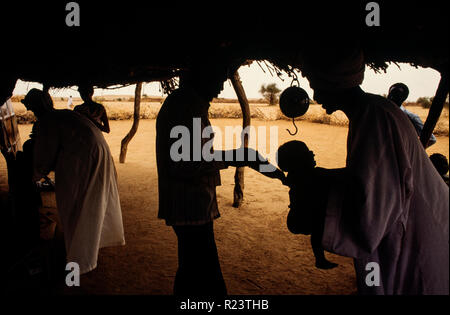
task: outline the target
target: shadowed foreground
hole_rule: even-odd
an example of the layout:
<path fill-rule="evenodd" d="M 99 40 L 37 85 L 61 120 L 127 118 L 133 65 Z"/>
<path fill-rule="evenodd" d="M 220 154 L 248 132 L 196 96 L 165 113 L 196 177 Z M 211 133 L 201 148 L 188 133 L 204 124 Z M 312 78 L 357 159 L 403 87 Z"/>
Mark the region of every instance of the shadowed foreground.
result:
<path fill-rule="evenodd" d="M 231 208 L 234 182 L 234 167 L 221 172 L 223 185 L 217 188 L 219 208 L 222 216 L 215 222 L 216 238 L 223 274 L 230 294 L 351 294 L 356 292 L 355 280 L 352 259 L 338 256 L 327 253 L 327 257 L 340 265 L 332 270 L 319 270 L 314 267 L 314 259 L 308 237 L 290 234 L 286 227 L 286 218 L 288 211 L 288 188 L 281 185 L 279 181 L 269 179 L 252 170 L 246 170 L 244 201 L 240 209 Z M 174 232 L 162 221 L 157 219 L 157 184 L 155 150 L 155 120 L 143 120 L 135 137 L 129 145 L 126 164 L 118 164 L 120 141 L 130 128 L 132 121 L 111 121 L 111 134 L 105 135 L 114 157 L 118 174 L 126 242 L 126 246 L 102 249 L 99 254 L 98 269 L 81 277 L 81 288 L 74 290 L 66 288 L 66 293 L 101 294 L 171 294 L 177 263 L 177 244 Z M 288 121 L 253 121 L 253 125 L 279 125 L 278 145 L 294 139 L 304 141 L 315 153 L 319 167 L 341 167 L 345 164 L 347 128 L 303 122 L 299 122 L 299 133 L 291 138 L 285 129 L 292 127 Z M 430 154 L 438 151 L 448 157 L 448 137 L 438 137 L 438 143 L 426 151 Z M 241 121 L 237 119 L 211 119 L 213 126 L 240 125 Z M 19 125 L 22 141 L 26 140 L 32 125 Z M 5 191 L 5 162 L 0 160 L 0 171 L 2 175 L 0 181 L 1 189 Z M 48 193 L 44 197 L 44 206 L 55 206 L 54 197 Z"/>

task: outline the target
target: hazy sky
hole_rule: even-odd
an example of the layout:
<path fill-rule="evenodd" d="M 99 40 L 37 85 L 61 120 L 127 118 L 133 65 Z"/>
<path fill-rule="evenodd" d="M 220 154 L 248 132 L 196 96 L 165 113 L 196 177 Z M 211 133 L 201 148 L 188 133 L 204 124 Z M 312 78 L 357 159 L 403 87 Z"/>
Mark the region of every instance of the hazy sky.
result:
<path fill-rule="evenodd" d="M 362 87 L 366 92 L 378 94 L 387 94 L 389 87 L 396 82 L 403 82 L 409 87 L 410 93 L 407 101 L 415 101 L 418 97 L 425 96 L 434 96 L 439 82 L 440 76 L 438 72 L 430 68 L 419 68 L 417 69 L 406 64 L 400 64 L 400 69 L 392 63 L 388 68 L 386 73 L 377 74 L 366 67 L 365 77 Z M 269 72 L 263 63 L 261 63 L 265 73 L 255 62 L 249 66 L 244 66 L 239 69 L 239 73 L 246 93 L 248 98 L 261 98 L 259 91 L 262 84 L 275 83 L 282 90 L 291 85 L 291 79 L 286 75 L 283 76 L 284 82 L 275 75 L 271 76 Z M 111 94 L 134 95 L 134 85 L 128 87 L 112 90 L 96 89 L 94 95 L 97 96 Z M 29 82 L 18 81 L 14 93 L 16 95 L 26 94 L 28 90 L 34 87 L 43 88 L 40 84 Z M 144 84 L 143 90 L 143 94 L 154 96 L 161 96 L 164 94 L 160 90 L 160 86 L 158 82 Z M 51 96 L 69 96 L 78 97 L 79 95 L 75 88 L 55 90 L 50 90 Z M 237 98 L 230 82 L 225 82 L 223 91 L 218 97 L 231 98 Z M 307 80 L 298 74 L 300 84 L 308 93 L 311 99 L 314 96 Z"/>

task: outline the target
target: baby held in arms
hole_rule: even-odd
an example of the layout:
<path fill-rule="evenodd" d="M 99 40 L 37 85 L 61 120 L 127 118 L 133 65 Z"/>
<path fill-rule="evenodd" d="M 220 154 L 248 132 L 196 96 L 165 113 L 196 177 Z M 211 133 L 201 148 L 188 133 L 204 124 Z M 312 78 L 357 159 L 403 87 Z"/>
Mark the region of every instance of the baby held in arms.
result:
<path fill-rule="evenodd" d="M 321 244 L 321 240 L 323 231 L 323 220 L 314 216 L 321 214 L 326 206 L 327 182 L 326 175 L 322 168 L 316 167 L 316 163 L 314 159 L 314 154 L 302 141 L 289 141 L 278 148 L 277 155 L 278 165 L 281 170 L 288 173 L 283 183 L 289 187 L 290 209 L 287 220 L 287 224 L 289 231 L 295 234 L 300 234 L 311 235 L 310 239 L 312 248 L 316 260 L 315 267 L 322 269 L 331 269 L 339 265 L 327 260 L 324 254 L 324 250 Z M 313 177 L 315 182 L 309 182 Z M 308 176 L 314 172 L 314 176 Z M 314 202 L 306 201 L 308 200 L 314 200 Z M 314 195 L 316 198 L 309 198 Z"/>

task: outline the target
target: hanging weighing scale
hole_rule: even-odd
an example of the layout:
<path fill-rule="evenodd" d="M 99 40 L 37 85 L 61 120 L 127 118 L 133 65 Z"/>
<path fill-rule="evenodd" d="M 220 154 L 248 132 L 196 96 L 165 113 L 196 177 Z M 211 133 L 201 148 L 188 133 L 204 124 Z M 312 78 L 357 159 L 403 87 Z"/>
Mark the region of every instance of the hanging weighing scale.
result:
<path fill-rule="evenodd" d="M 285 116 L 292 118 L 293 124 L 295 128 L 295 132 L 292 132 L 288 129 L 286 129 L 290 135 L 297 135 L 298 129 L 295 123 L 295 118 L 299 117 L 305 114 L 309 108 L 310 100 L 308 95 L 306 91 L 302 88 L 301 88 L 297 78 L 295 77 L 292 82 L 290 87 L 284 90 L 280 96 L 279 102 L 280 106 L 280 109 Z M 294 85 L 295 82 L 298 85 Z"/>

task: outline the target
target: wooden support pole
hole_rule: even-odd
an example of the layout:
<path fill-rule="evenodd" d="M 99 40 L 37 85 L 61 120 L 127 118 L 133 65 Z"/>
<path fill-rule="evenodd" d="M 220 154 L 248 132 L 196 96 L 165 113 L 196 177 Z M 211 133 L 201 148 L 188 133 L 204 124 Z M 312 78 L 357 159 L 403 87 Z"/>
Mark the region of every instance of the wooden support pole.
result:
<path fill-rule="evenodd" d="M 243 116 L 243 128 L 250 126 L 250 110 L 248 100 L 242 85 L 238 71 L 236 70 L 232 77 L 230 79 L 239 101 Z M 244 167 L 237 167 L 235 173 L 235 178 L 234 196 L 233 207 L 237 208 L 241 205 L 243 200 L 244 178 Z M 244 133 L 243 146 L 246 147 L 248 146 L 248 133 Z"/>
<path fill-rule="evenodd" d="M 441 73 L 441 77 L 436 94 L 433 100 L 426 120 L 420 136 L 420 140 L 425 149 L 426 148 L 432 133 L 437 123 L 442 112 L 445 101 L 449 91 L 448 72 L 444 72 L 446 73 Z"/>
<path fill-rule="evenodd" d="M 129 143 L 137 131 L 139 123 L 140 113 L 141 92 L 142 88 L 142 82 L 140 82 L 136 84 L 134 103 L 134 107 L 133 124 L 128 134 L 122 139 L 121 144 L 121 148 L 119 160 L 120 163 L 125 163 L 126 156 L 127 152 L 127 148 Z"/>

